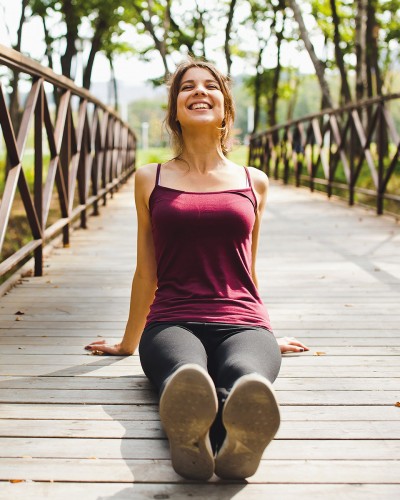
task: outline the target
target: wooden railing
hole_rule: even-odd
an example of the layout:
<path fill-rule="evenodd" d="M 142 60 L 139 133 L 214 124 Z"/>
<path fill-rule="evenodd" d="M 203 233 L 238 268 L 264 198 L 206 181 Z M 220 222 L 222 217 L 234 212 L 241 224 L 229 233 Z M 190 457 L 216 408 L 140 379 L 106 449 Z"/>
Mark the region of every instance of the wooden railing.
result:
<path fill-rule="evenodd" d="M 346 193 L 350 206 L 356 202 L 376 205 L 377 214 L 382 214 L 386 208 L 385 203 L 397 209 L 388 211 L 400 214 L 400 171 L 399 166 L 400 140 L 398 131 L 390 111 L 391 107 L 395 107 L 400 118 L 400 94 L 392 94 L 347 105 L 339 109 L 330 109 L 276 126 L 264 132 L 253 135 L 250 141 L 249 164 L 260 168 L 275 179 L 282 179 L 286 184 L 292 179 L 296 186 L 304 185 L 309 186 L 312 191 L 317 187 L 326 191 L 327 195 Z"/>
<path fill-rule="evenodd" d="M 43 245 L 62 230 L 64 246 L 69 244 L 70 225 L 74 219 L 80 216 L 80 224 L 85 229 L 89 206 L 93 206 L 93 214 L 98 215 L 99 201 L 106 202 L 108 192 L 112 195 L 120 183 L 125 181 L 135 168 L 136 138 L 129 126 L 121 120 L 114 110 L 106 106 L 84 89 L 80 88 L 68 79 L 59 75 L 11 49 L 0 46 L 0 64 L 20 73 L 28 81 L 30 86 L 17 132 L 12 124 L 4 90 L 0 84 L 0 123 L 5 145 L 7 161 L 7 172 L 0 207 L 0 251 L 3 246 L 13 203 L 18 188 L 33 239 L 0 262 L 0 277 L 33 253 L 35 260 L 35 275 L 41 275 L 43 267 Z M 33 141 L 34 158 L 33 163 L 34 175 L 33 186 L 28 183 L 24 158 L 28 137 Z M 60 216 L 47 227 L 54 185 L 58 194 Z M 44 155 L 43 146 L 46 135 L 48 144 L 48 153 Z M 50 94 L 57 103 L 51 110 Z"/>

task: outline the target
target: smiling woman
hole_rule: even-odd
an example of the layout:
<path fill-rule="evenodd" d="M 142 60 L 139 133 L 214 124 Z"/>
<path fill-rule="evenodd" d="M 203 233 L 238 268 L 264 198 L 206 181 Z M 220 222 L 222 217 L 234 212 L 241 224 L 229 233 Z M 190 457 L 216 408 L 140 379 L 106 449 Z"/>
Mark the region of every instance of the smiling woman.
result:
<path fill-rule="evenodd" d="M 137 171 L 135 181 L 135 197 L 138 221 L 137 265 L 132 285 L 130 312 L 124 337 L 120 344 L 110 346 L 104 341 L 93 342 L 87 348 L 118 355 L 132 354 L 138 346 L 142 368 L 160 395 L 160 417 L 170 444 L 172 464 L 176 472 L 187 478 L 208 479 L 215 473 L 222 478 L 246 478 L 256 472 L 264 450 L 279 428 L 280 414 L 272 384 L 279 372 L 282 352 L 308 349 L 294 338 L 286 338 L 278 342 L 273 333 L 268 313 L 259 293 L 255 267 L 261 219 L 266 204 L 268 181 L 266 174 L 254 168 L 235 164 L 226 157 L 234 114 L 234 107 L 228 80 L 211 64 L 201 61 L 189 61 L 178 67 L 170 82 L 169 103 L 166 121 L 174 143 L 175 157 L 163 164 L 147 164 Z"/>
<path fill-rule="evenodd" d="M 194 67 L 192 61 L 188 62 L 180 65 L 171 80 L 170 84 L 168 108 L 166 119 L 166 123 L 172 138 L 172 144 L 177 155 L 182 154 L 183 146 L 182 125 L 180 121 L 182 117 L 178 117 L 180 101 L 184 101 L 188 98 L 193 100 L 188 104 L 193 106 L 195 102 L 192 95 L 197 81 L 201 89 L 206 93 L 207 99 L 203 93 L 197 97 L 198 101 L 210 106 L 219 106 L 219 112 L 222 113 L 221 119 L 217 126 L 220 131 L 220 141 L 221 149 L 224 155 L 229 151 L 229 136 L 235 117 L 234 103 L 228 79 L 215 70 L 214 66 L 204 61 L 198 62 Z"/>

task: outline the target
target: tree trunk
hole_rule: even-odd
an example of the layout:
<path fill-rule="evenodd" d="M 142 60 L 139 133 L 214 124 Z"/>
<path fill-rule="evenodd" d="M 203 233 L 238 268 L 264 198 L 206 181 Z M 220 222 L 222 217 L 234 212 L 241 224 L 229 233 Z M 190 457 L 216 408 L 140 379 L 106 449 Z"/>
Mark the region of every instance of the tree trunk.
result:
<path fill-rule="evenodd" d="M 260 46 L 256 67 L 257 72 L 255 77 L 254 92 L 254 118 L 253 129 L 252 134 L 256 133 L 259 124 L 260 116 L 260 100 L 261 96 L 262 74 L 262 69 L 261 64 L 263 52 L 265 48 L 265 44 L 264 46 Z"/>
<path fill-rule="evenodd" d="M 20 105 L 18 85 L 19 79 L 19 70 L 12 70 L 12 77 L 10 83 L 11 88 L 9 110 L 11 119 L 14 129 L 16 135 L 18 130 L 20 119 Z M 26 9 L 29 3 L 29 0 L 22 0 L 22 7 L 20 19 L 17 34 L 17 41 L 13 48 L 15 50 L 20 52 L 21 48 L 22 38 L 22 32 L 23 26 L 26 20 Z"/>
<path fill-rule="evenodd" d="M 205 11 L 200 9 L 199 5 L 198 4 L 196 0 L 196 9 L 199 15 L 199 20 L 197 32 L 200 36 L 200 40 L 202 45 L 202 56 L 205 60 L 206 58 L 206 54 L 205 43 L 207 36 L 206 31 L 206 27 L 203 19 Z"/>
<path fill-rule="evenodd" d="M 43 29 L 44 31 L 44 40 L 46 45 L 46 49 L 45 54 L 48 60 L 48 64 L 51 69 L 55 68 L 54 67 L 52 53 L 52 49 L 51 45 L 52 41 L 46 23 L 46 19 L 44 15 L 42 18 Z"/>
<path fill-rule="evenodd" d="M 297 74 L 295 77 L 291 79 L 290 84 L 291 92 L 291 96 L 289 101 L 288 106 L 286 117 L 286 120 L 289 121 L 293 120 L 294 115 L 294 111 L 298 96 L 300 80 Z"/>
<path fill-rule="evenodd" d="M 340 74 L 341 78 L 341 87 L 340 104 L 348 103 L 352 100 L 350 88 L 348 82 L 347 75 L 344 62 L 343 54 L 342 50 L 340 46 L 341 39 L 339 30 L 340 20 L 336 8 L 336 0 L 330 0 L 330 3 L 334 28 L 334 36 L 335 58 Z"/>
<path fill-rule="evenodd" d="M 92 72 L 94 63 L 95 57 L 97 53 L 101 48 L 101 44 L 102 38 L 107 28 L 106 23 L 101 19 L 99 19 L 94 35 L 92 39 L 92 43 L 86 67 L 85 66 L 83 77 L 83 87 L 89 90 L 90 89 Z"/>
<path fill-rule="evenodd" d="M 325 78 L 324 70 L 324 66 L 322 62 L 317 57 L 313 46 L 308 35 L 301 12 L 297 4 L 296 0 L 288 0 L 288 3 L 293 11 L 295 20 L 298 24 L 300 32 L 300 36 L 304 43 L 306 49 L 313 63 L 320 86 L 322 94 L 323 107 L 333 107 L 332 101 L 328 84 Z"/>
<path fill-rule="evenodd" d="M 283 25 L 282 30 L 276 33 L 277 41 L 277 65 L 274 72 L 273 82 L 272 89 L 272 95 L 269 108 L 267 111 L 268 121 L 268 126 L 272 127 L 277 124 L 277 104 L 279 96 L 278 90 L 282 66 L 281 65 L 281 48 L 283 37 Z"/>
<path fill-rule="evenodd" d="M 225 55 L 227 66 L 227 73 L 230 77 L 232 63 L 230 43 L 231 33 L 233 20 L 234 12 L 237 0 L 231 0 L 228 15 L 228 19 L 227 24 L 225 30 L 225 41 L 224 45 Z"/>
<path fill-rule="evenodd" d="M 78 38 L 78 23 L 75 16 L 74 7 L 72 0 L 64 0 L 62 3 L 62 9 L 64 16 L 67 28 L 66 39 L 66 48 L 64 53 L 61 57 L 61 64 L 62 74 L 67 77 L 71 79 L 71 75 L 72 59 L 76 56 L 77 52 L 76 45 L 76 41 Z"/>
<path fill-rule="evenodd" d="M 113 89 L 114 105 L 115 110 L 118 112 L 119 108 L 118 86 L 118 85 L 115 73 L 113 61 L 112 54 L 108 54 L 108 58 L 110 66 L 111 74 L 111 80 Z"/>
<path fill-rule="evenodd" d="M 19 70 L 12 70 L 12 76 L 10 82 L 11 89 L 9 107 L 9 112 L 15 135 L 16 137 L 18 132 L 21 116 L 19 93 L 18 85 L 19 79 Z M 26 17 L 26 9 L 29 3 L 29 0 L 23 0 L 21 8 L 22 8 L 17 34 L 17 42 L 12 48 L 20 52 L 22 40 L 22 32 Z M 10 167 L 10 162 L 7 154 L 7 157 L 5 171 L 5 178 L 6 180 Z"/>
<path fill-rule="evenodd" d="M 356 4 L 357 6 L 356 19 L 356 38 L 355 42 L 356 54 L 356 99 L 359 100 L 363 99 L 366 95 L 367 85 L 367 74 L 366 51 L 367 14 L 367 0 L 357 0 Z"/>
<path fill-rule="evenodd" d="M 367 13 L 367 38 L 366 42 L 367 52 L 367 72 L 368 92 L 368 96 L 371 97 L 375 95 L 382 95 L 382 87 L 383 85 L 381 73 L 379 65 L 379 51 L 377 42 L 379 34 L 379 26 L 376 20 L 375 14 L 376 6 L 376 0 L 372 0 L 368 2 Z"/>

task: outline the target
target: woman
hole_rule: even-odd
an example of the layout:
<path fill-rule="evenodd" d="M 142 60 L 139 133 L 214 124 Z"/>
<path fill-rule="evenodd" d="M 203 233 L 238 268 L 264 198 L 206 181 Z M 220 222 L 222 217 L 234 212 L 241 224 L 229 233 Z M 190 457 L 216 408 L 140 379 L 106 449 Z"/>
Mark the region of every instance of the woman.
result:
<path fill-rule="evenodd" d="M 234 106 L 228 80 L 210 63 L 191 60 L 180 65 L 171 79 L 167 123 L 172 136 L 176 157 L 164 164 L 148 164 L 135 173 L 135 197 L 138 220 L 137 265 L 132 286 L 130 311 L 125 333 L 121 343 L 111 346 L 104 340 L 91 343 L 86 349 L 117 355 L 131 355 L 138 346 L 143 371 L 160 392 L 160 418 L 170 443 L 172 464 L 176 472 L 187 478 L 208 479 L 215 472 L 221 478 L 246 478 L 256 473 L 264 449 L 278 430 L 280 420 L 279 407 L 271 385 L 279 373 L 282 352 L 308 350 L 305 345 L 293 338 L 275 339 L 266 309 L 259 295 L 255 266 L 261 218 L 266 202 L 269 179 L 262 171 L 237 165 L 226 158 L 228 138 L 234 119 Z"/>

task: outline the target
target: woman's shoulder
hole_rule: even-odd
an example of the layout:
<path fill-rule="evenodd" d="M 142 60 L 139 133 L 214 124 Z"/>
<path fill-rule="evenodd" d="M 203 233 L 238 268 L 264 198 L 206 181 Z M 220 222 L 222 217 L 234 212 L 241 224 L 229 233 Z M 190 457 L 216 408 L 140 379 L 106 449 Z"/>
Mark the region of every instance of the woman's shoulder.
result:
<path fill-rule="evenodd" d="M 138 168 L 135 173 L 136 179 L 137 179 L 143 182 L 148 180 L 151 178 L 154 180 L 157 169 L 157 167 L 158 163 L 149 163 L 144 165 L 143 165 Z"/>
<path fill-rule="evenodd" d="M 269 184 L 269 179 L 266 173 L 255 167 L 249 166 L 246 168 L 248 168 L 251 178 L 254 187 L 258 193 L 263 194 L 268 190 Z"/>

